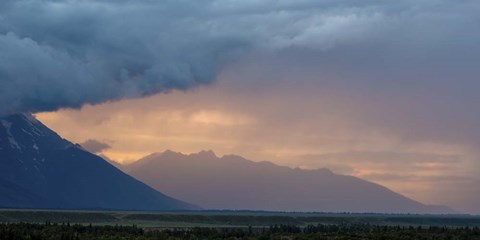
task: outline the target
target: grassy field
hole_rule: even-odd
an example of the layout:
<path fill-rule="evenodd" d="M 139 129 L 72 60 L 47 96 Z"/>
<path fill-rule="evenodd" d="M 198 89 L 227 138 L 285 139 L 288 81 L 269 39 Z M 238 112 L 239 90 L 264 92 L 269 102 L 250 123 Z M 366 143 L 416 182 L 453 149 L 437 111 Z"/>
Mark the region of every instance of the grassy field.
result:
<path fill-rule="evenodd" d="M 255 227 L 266 227 L 274 225 L 290 225 L 301 226 L 321 224 L 365 224 L 395 226 L 421 226 L 480 227 L 480 216 L 462 215 L 409 215 L 387 214 L 360 214 L 318 213 L 288 213 L 254 212 L 211 211 L 189 212 L 130 212 L 108 211 L 64 211 L 42 210 L 12 210 L 0 210 L 0 223 L 43 223 L 47 222 L 56 223 L 88 224 L 101 225 L 136 225 L 145 228 L 169 228 L 178 227 L 182 228 L 197 227 L 234 227 L 238 228 Z"/>

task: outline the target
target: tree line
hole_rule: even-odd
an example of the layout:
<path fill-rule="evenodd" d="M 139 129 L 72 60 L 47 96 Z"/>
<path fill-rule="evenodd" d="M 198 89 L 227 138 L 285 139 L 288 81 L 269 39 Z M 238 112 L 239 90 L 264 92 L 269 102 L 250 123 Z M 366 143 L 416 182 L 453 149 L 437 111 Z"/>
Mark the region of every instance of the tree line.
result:
<path fill-rule="evenodd" d="M 146 229 L 134 225 L 130 226 L 102 226 L 71 224 L 67 223 L 60 224 L 48 222 L 44 224 L 20 223 L 10 223 L 0 224 L 0 240 L 88 240 L 92 239 L 101 240 L 151 240 L 155 239 L 164 240 L 191 239 L 240 239 L 263 240 L 271 239 L 275 240 L 290 239 L 307 240 L 311 239 L 332 240 L 363 240 L 367 239 L 376 240 L 458 240 L 480 240 L 480 229 L 476 227 L 461 227 L 455 228 L 445 227 L 384 226 L 365 224 L 345 224 L 331 225 L 323 224 L 303 226 L 289 225 L 274 225 L 267 227 L 229 228 L 202 228 L 198 227 L 190 228 Z"/>

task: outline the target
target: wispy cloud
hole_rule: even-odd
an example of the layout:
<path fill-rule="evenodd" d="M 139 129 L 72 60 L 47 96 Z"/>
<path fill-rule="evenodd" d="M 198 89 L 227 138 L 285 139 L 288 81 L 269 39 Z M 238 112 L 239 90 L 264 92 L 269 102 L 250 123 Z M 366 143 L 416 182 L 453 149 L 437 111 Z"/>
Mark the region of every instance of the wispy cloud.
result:
<path fill-rule="evenodd" d="M 99 153 L 103 152 L 103 151 L 111 148 L 112 147 L 108 144 L 94 139 L 88 139 L 88 140 L 82 143 L 79 144 L 88 151 L 92 152 L 93 153 Z"/>

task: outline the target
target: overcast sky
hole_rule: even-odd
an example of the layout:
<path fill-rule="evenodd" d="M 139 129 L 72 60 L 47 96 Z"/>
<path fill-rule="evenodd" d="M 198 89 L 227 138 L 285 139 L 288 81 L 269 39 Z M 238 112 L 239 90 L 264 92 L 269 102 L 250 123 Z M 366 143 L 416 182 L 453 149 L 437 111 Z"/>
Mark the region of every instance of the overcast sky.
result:
<path fill-rule="evenodd" d="M 150 153 L 171 149 L 188 153 L 210 148 L 221 154 L 233 153 L 257 160 L 269 160 L 281 164 L 309 168 L 328 167 L 339 173 L 354 175 L 381 183 L 409 196 L 427 203 L 446 204 L 460 210 L 479 213 L 480 190 L 477 177 L 480 173 L 480 128 L 479 91 L 480 85 L 480 2 L 475 0 L 456 1 L 438 0 L 413 1 L 297 0 L 177 0 L 173 1 L 131 0 L 65 1 L 43 0 L 5 0 L 0 3 L 0 113 L 33 112 L 62 135 L 74 141 L 105 145 L 95 148 L 116 161 L 132 161 Z"/>

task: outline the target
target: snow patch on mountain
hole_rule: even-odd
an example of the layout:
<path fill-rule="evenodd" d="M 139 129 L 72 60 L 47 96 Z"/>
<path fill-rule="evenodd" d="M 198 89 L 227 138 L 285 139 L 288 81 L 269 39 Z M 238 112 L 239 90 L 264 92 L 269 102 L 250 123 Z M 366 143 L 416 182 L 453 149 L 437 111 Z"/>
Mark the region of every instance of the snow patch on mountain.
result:
<path fill-rule="evenodd" d="M 44 136 L 44 134 L 35 124 L 41 123 L 35 118 L 35 117 L 30 114 L 21 114 L 27 119 L 26 123 L 30 126 L 31 132 L 37 135 L 38 136 Z"/>
<path fill-rule="evenodd" d="M 5 127 L 7 134 L 8 139 L 11 147 L 20 150 L 22 149 L 20 145 L 20 144 L 17 143 L 11 132 L 11 129 L 12 123 L 9 122 L 5 120 L 0 120 L 1 124 Z"/>

